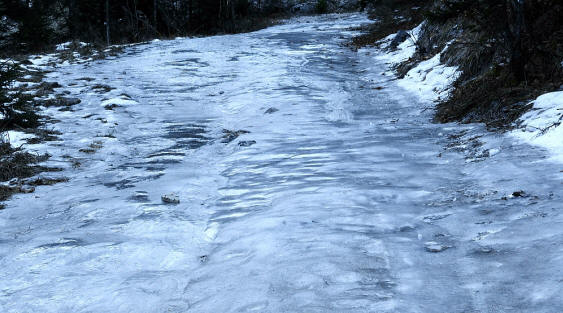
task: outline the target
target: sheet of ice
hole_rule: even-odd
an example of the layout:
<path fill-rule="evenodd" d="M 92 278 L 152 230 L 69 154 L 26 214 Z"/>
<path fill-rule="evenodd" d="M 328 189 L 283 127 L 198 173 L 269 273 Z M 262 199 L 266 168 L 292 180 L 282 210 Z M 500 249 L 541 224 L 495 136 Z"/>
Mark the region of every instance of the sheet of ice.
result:
<path fill-rule="evenodd" d="M 104 107 L 114 105 L 120 106 L 133 105 L 137 104 L 139 103 L 135 101 L 124 95 L 121 95 L 121 96 L 114 98 L 102 101 L 100 106 Z"/>
<path fill-rule="evenodd" d="M 152 312 L 402 312 L 489 312 L 491 307 L 500 311 L 549 312 L 563 305 L 560 270 L 563 266 L 559 242 L 563 238 L 559 168 L 542 161 L 542 151 L 531 151 L 503 137 L 495 145 L 502 155 L 468 163 L 465 152 L 484 131 L 477 125 L 440 125 L 429 123 L 431 114 L 417 96 L 406 92 L 381 72 L 388 66 L 368 55 L 350 50 L 341 44 L 353 34 L 348 29 L 368 21 L 362 14 L 303 17 L 255 33 L 184 39 L 129 46 L 120 57 L 54 68 L 47 78 L 64 86 L 60 91 L 83 100 L 70 109 L 48 108 L 43 112 L 59 122 L 50 126 L 63 134 L 35 150 L 53 155 L 46 165 L 64 168 L 63 172 L 41 174 L 67 176 L 70 181 L 52 186 L 38 186 L 34 194 L 17 194 L 0 213 L 0 309 L 1 313 L 42 312 Z M 99 104 L 126 94 L 138 103 L 107 111 Z M 426 250 L 427 241 L 448 249 L 434 253 Z M 181 203 L 163 203 L 162 195 L 175 194 Z M 116 89 L 98 88 L 101 83 Z"/>
<path fill-rule="evenodd" d="M 563 163 L 563 91 L 558 91 L 545 94 L 532 101 L 533 107 L 530 111 L 523 115 L 520 119 L 520 127 L 513 131 L 512 134 L 517 137 L 530 143 L 546 148 L 553 154 L 553 159 Z"/>

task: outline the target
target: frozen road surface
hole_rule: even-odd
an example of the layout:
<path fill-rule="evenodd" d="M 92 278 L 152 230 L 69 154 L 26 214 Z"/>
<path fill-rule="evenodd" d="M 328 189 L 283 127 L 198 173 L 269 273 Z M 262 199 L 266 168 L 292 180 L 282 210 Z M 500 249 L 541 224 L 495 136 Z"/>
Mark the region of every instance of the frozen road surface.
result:
<path fill-rule="evenodd" d="M 352 28 L 368 21 L 363 15 L 330 15 L 295 19 L 286 24 L 247 34 L 169 40 L 130 47 L 119 57 L 55 68 L 48 79 L 64 86 L 58 90 L 83 100 L 69 111 L 51 107 L 46 113 L 58 121 L 50 127 L 63 133 L 59 140 L 28 148 L 53 155 L 48 164 L 65 168 L 61 173 L 45 173 L 69 178 L 68 182 L 37 188 L 36 193 L 16 195 L 0 213 L 0 313 L 156 312 L 336 312 L 459 313 L 488 312 L 563 312 L 563 217 L 562 166 L 548 162 L 543 150 L 522 145 L 505 136 L 486 134 L 479 125 L 431 124 L 432 105 L 399 88 L 373 54 L 349 49 L 342 44 L 355 34 Z"/>

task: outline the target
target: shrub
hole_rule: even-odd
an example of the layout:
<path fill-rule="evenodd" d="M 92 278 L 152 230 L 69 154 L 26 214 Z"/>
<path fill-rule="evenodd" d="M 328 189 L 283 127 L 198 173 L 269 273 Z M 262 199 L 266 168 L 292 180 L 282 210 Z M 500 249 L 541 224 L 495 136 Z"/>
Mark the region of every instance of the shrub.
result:
<path fill-rule="evenodd" d="M 15 80 L 21 75 L 20 66 L 10 61 L 0 63 L 0 131 L 4 131 L 9 130 L 15 127 L 28 128 L 37 127 L 39 124 L 39 116 L 34 112 L 31 102 L 33 97 L 20 92 L 10 93 L 10 88 Z"/>

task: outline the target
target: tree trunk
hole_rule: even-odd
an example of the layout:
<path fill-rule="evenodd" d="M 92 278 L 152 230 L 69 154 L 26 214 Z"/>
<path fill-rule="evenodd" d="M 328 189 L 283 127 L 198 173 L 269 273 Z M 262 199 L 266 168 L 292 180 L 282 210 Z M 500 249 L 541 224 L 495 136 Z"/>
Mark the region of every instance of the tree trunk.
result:
<path fill-rule="evenodd" d="M 188 26 L 189 30 L 192 30 L 193 24 L 192 25 L 193 15 L 193 0 L 189 0 L 188 5 L 189 5 L 188 12 Z"/>
<path fill-rule="evenodd" d="M 77 5 L 76 0 L 69 0 L 69 13 L 67 22 L 68 24 L 70 34 L 72 38 L 78 38 L 79 36 L 78 32 L 79 18 L 79 12 L 77 9 Z"/>
<path fill-rule="evenodd" d="M 106 25 L 106 40 L 108 47 L 110 44 L 110 12 L 109 0 L 106 0 L 105 4 L 106 16 L 105 27 Z"/>
<path fill-rule="evenodd" d="M 153 5 L 153 24 L 155 29 L 157 29 L 157 0 L 154 0 Z"/>
<path fill-rule="evenodd" d="M 522 36 L 527 30 L 524 15 L 524 0 L 509 0 L 509 4 L 508 6 L 510 14 L 509 19 L 511 37 L 511 69 L 517 80 L 522 81 L 526 80 L 525 66 L 526 60 L 522 45 Z"/>
<path fill-rule="evenodd" d="M 235 9 L 234 0 L 230 0 L 231 14 L 231 20 L 234 21 L 235 19 Z"/>

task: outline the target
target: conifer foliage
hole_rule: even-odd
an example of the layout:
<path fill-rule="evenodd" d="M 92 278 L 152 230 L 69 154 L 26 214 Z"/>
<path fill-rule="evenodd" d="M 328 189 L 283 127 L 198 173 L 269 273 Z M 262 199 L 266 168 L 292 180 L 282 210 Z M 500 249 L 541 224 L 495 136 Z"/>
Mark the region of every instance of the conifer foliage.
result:
<path fill-rule="evenodd" d="M 193 33 L 210 33 L 243 31 L 256 26 L 254 22 L 276 11 L 281 0 L 112 0 L 0 0 L 0 31 L 9 24 L 13 25 L 17 28 L 9 42 L 0 42 L 4 46 L 9 45 L 9 50 L 24 51 L 40 50 L 51 44 L 67 40 L 78 40 L 90 42 L 106 43 L 108 39 L 112 43 L 120 43 L 144 40 L 156 37 L 176 36 Z"/>

